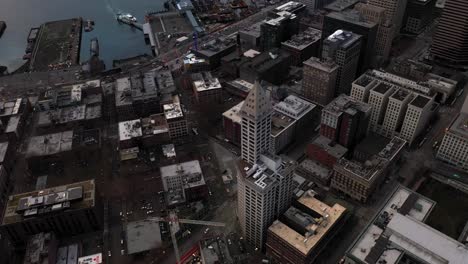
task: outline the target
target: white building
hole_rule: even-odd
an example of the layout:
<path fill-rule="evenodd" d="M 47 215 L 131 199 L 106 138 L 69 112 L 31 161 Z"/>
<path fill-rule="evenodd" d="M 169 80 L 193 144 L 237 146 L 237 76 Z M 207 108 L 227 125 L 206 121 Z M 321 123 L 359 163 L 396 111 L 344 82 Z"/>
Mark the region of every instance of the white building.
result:
<path fill-rule="evenodd" d="M 468 97 L 467 97 L 463 106 L 462 111 L 454 120 L 450 125 L 446 132 L 439 149 L 437 154 L 437 158 L 460 168 L 464 170 L 468 170 Z"/>
<path fill-rule="evenodd" d="M 240 112 L 242 118 L 241 139 L 241 158 L 251 164 L 255 164 L 259 160 L 260 154 L 270 151 L 271 143 L 271 139 L 270 135 L 271 131 L 271 104 L 270 99 L 266 92 L 266 90 L 261 87 L 258 81 L 256 81 L 255 85 L 249 93 L 242 106 Z"/>
<path fill-rule="evenodd" d="M 353 82 L 351 93 L 351 97 L 359 101 L 369 103 L 372 107 L 372 112 L 369 130 L 386 137 L 398 136 L 406 140 L 411 144 L 424 130 L 428 126 L 435 104 L 435 96 L 433 91 L 429 88 L 412 81 L 399 76 L 376 70 L 372 70 L 366 72 Z"/>
<path fill-rule="evenodd" d="M 295 162 L 272 155 L 260 155 L 259 162 L 252 165 L 242 161 L 240 164 L 240 173 L 238 177 L 238 215 L 243 235 L 247 243 L 254 248 L 261 249 L 266 241 L 266 233 L 268 228 L 290 205 L 293 192 L 293 186 L 292 181 Z"/>
<path fill-rule="evenodd" d="M 388 264 L 407 263 L 436 264 L 461 264 L 466 263 L 468 256 L 468 247 L 454 239 L 432 228 L 424 223 L 434 207 L 435 202 L 408 189 L 400 186 L 395 191 L 383 208 L 355 241 L 347 252 L 344 259 L 346 264 L 357 264 L 384 263 Z"/>

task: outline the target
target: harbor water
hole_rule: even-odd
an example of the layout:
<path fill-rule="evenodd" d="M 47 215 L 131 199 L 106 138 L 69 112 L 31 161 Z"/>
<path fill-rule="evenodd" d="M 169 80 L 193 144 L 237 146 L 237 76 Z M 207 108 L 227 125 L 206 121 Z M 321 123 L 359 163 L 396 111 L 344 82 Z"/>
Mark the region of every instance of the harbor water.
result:
<path fill-rule="evenodd" d="M 163 9 L 163 0 L 0 0 L 0 21 L 6 21 L 7 28 L 0 40 L 0 65 L 7 66 L 10 72 L 21 66 L 24 62 L 22 58 L 25 53 L 29 31 L 33 27 L 38 27 L 45 22 L 80 17 L 85 21 L 90 19 L 95 21 L 94 31 L 83 33 L 80 58 L 81 62 L 88 60 L 90 56 L 90 42 L 92 38 L 98 37 L 100 51 L 100 58 L 105 61 L 107 68 L 111 68 L 112 60 L 130 57 L 146 53 L 151 54 L 150 47 L 145 44 L 143 32 L 116 21 L 116 14 L 120 12 L 130 13 L 136 17 L 140 23 L 144 21 L 144 15 L 148 12 Z"/>

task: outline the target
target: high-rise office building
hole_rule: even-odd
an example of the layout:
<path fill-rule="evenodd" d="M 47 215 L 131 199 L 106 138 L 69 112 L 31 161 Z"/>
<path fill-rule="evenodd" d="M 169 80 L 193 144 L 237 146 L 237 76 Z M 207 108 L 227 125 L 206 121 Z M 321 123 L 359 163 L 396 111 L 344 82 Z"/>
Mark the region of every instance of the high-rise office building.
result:
<path fill-rule="evenodd" d="M 260 26 L 260 47 L 263 51 L 267 51 L 273 48 L 277 48 L 281 46 L 281 42 L 285 41 L 293 35 L 298 33 L 299 27 L 299 19 L 297 15 L 293 13 L 286 11 L 281 11 L 281 12 L 269 14 L 269 18 L 263 22 Z"/>
<path fill-rule="evenodd" d="M 361 36 L 362 45 L 361 46 L 358 73 L 361 74 L 371 67 L 374 60 L 375 51 L 374 53 L 378 27 L 378 24 L 374 22 L 364 20 L 359 11 L 355 10 L 347 10 L 340 12 L 331 12 L 325 16 L 323 25 L 322 34 L 323 39 L 331 35 L 338 30 L 350 31 Z"/>
<path fill-rule="evenodd" d="M 335 96 L 342 94 L 347 94 L 348 96 L 351 89 L 351 85 L 354 80 L 356 75 L 361 47 L 361 36 L 349 31 L 337 30 L 323 41 L 322 59 L 333 59 L 338 66 L 338 69 L 335 90 Z"/>
<path fill-rule="evenodd" d="M 433 20 L 433 14 L 435 7 L 436 0 L 427 0 L 423 1 L 419 0 L 408 0 L 404 21 L 403 29 L 407 32 L 415 34 L 420 34 Z"/>
<path fill-rule="evenodd" d="M 294 161 L 286 158 L 269 154 L 267 155 L 260 155 L 259 161 L 254 164 L 249 164 L 243 161 L 240 162 L 240 173 L 238 177 L 238 214 L 243 236 L 248 244 L 254 248 L 261 250 L 266 240 L 266 235 L 268 227 L 290 206 L 293 192 L 293 183 L 292 185 L 293 172 L 296 166 Z"/>
<path fill-rule="evenodd" d="M 468 2 L 464 0 L 447 0 L 436 32 L 433 38 L 432 49 L 432 53 L 435 59 L 451 65 L 468 65 L 468 21 L 465 16 L 468 12 Z"/>
<path fill-rule="evenodd" d="M 371 111 L 371 107 L 365 103 L 357 101 L 350 97 L 342 94 L 325 107 L 322 111 L 320 134 L 339 144 L 348 148 L 352 148 L 361 140 L 366 136 L 369 123 L 369 119 Z"/>
<path fill-rule="evenodd" d="M 356 100 L 367 103 L 372 107 L 372 112 L 369 130 L 386 137 L 398 136 L 406 140 L 411 145 L 414 141 L 428 125 L 434 110 L 435 103 L 434 102 L 436 96 L 430 88 L 421 84 L 396 75 L 376 70 L 372 70 L 367 72 L 358 78 L 353 84 L 351 95 Z"/>
<path fill-rule="evenodd" d="M 251 164 L 255 164 L 259 159 L 259 158 L 262 153 L 270 151 L 271 139 L 270 135 L 271 131 L 271 119 L 272 109 L 270 99 L 265 90 L 261 86 L 257 80 L 254 86 L 248 95 L 240 110 L 240 114 L 242 118 L 241 135 L 241 155 L 242 159 Z"/>
<path fill-rule="evenodd" d="M 323 106 L 327 105 L 333 98 L 335 91 L 336 82 L 338 71 L 339 66 L 332 60 L 322 60 L 316 57 L 312 57 L 304 62 L 303 72 L 303 76 L 302 89 L 303 96 L 310 100 L 316 104 Z"/>
<path fill-rule="evenodd" d="M 368 0 L 367 2 L 368 4 L 380 7 L 385 8 L 386 12 L 386 16 L 389 21 L 393 24 L 395 25 L 395 37 L 399 32 L 402 26 L 403 19 L 405 12 L 408 0 Z"/>
<path fill-rule="evenodd" d="M 375 45 L 375 53 L 376 59 L 375 63 L 378 65 L 379 63 L 387 61 L 389 57 L 394 36 L 395 27 L 386 17 L 386 12 L 385 8 L 380 7 L 368 4 L 358 3 L 355 7 L 366 20 L 373 22 L 378 24 L 378 27 Z"/>

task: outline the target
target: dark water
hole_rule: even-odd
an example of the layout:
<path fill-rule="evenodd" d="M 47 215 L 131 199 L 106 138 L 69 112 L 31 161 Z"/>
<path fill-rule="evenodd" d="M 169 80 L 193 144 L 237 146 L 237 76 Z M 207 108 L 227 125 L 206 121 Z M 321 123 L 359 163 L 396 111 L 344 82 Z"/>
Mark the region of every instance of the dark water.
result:
<path fill-rule="evenodd" d="M 7 28 L 0 40 L 0 65 L 6 65 L 10 72 L 24 63 L 22 59 L 26 45 L 27 36 L 31 27 L 39 27 L 43 22 L 80 17 L 94 20 L 96 24 L 93 31 L 88 33 L 83 31 L 81 54 L 80 61 L 86 61 L 89 57 L 89 40 L 94 37 L 98 37 L 100 48 L 100 57 L 105 61 L 108 68 L 112 65 L 112 60 L 139 55 L 144 53 L 151 54 L 150 48 L 145 44 L 142 32 L 123 24 L 119 24 L 115 19 L 115 12 L 127 12 L 137 17 L 139 22 L 143 21 L 146 12 L 162 9 L 163 0 L 0 0 L 0 19 L 6 22 Z"/>

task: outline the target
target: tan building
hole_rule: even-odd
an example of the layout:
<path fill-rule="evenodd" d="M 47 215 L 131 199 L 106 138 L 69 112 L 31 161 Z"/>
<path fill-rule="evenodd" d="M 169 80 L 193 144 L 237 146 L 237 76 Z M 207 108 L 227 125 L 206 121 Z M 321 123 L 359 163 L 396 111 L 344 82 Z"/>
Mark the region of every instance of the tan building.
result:
<path fill-rule="evenodd" d="M 273 263 L 286 264 L 307 264 L 312 263 L 319 254 L 328 244 L 338 232 L 345 222 L 347 212 L 346 208 L 338 204 L 330 206 L 313 197 L 313 195 L 306 193 L 277 220 L 268 228 L 266 247 L 266 253 Z"/>
<path fill-rule="evenodd" d="M 319 105 L 324 106 L 331 102 L 335 94 L 336 86 L 336 81 L 338 73 L 339 66 L 332 60 L 322 60 L 316 57 L 312 57 L 304 62 L 303 73 L 303 77 L 302 90 L 303 95 L 314 103 Z"/>
<path fill-rule="evenodd" d="M 194 73 L 191 75 L 193 92 L 195 97 L 196 102 L 199 104 L 203 104 L 207 105 L 211 103 L 218 103 L 222 102 L 222 87 L 218 79 L 212 76 L 211 72 L 202 72 L 198 73 Z"/>
<path fill-rule="evenodd" d="M 373 22 L 378 24 L 378 28 L 375 45 L 375 55 L 381 57 L 381 60 L 384 61 L 388 60 L 390 54 L 392 42 L 394 37 L 394 33 L 395 31 L 394 26 L 391 22 L 387 20 L 386 16 L 386 12 L 385 8 L 367 4 L 359 3 L 354 8 L 359 11 L 363 17 L 369 21 Z"/>
<path fill-rule="evenodd" d="M 405 117 L 400 135 L 403 138 L 407 140 L 410 144 L 425 130 L 428 125 L 433 112 L 432 109 L 434 106 L 434 98 L 428 97 L 421 95 L 416 95 L 414 99 L 409 103 L 407 111 Z"/>
<path fill-rule="evenodd" d="M 372 106 L 372 110 L 369 128 L 373 131 L 379 131 L 383 123 L 384 118 L 387 108 L 388 101 L 390 96 L 394 91 L 394 89 L 392 86 L 382 82 L 381 82 L 370 90 L 369 98 L 367 103 Z"/>
<path fill-rule="evenodd" d="M 366 2 L 370 5 L 371 5 L 383 8 L 386 10 L 386 16 L 390 23 L 394 25 L 395 25 L 394 30 L 395 36 L 397 36 L 402 26 L 403 20 L 404 15 L 407 3 L 407 0 L 369 0 Z"/>
<path fill-rule="evenodd" d="M 93 179 L 87 181 L 79 182 L 26 193 L 17 194 L 10 196 L 1 225 L 1 229 L 13 243 L 24 243 L 29 236 L 37 233 L 53 231 L 58 235 L 77 235 L 102 229 L 103 207 Z"/>
<path fill-rule="evenodd" d="M 331 185 L 332 188 L 345 194 L 358 201 L 365 203 L 372 194 L 376 188 L 385 178 L 392 169 L 393 165 L 397 162 L 401 152 L 406 145 L 406 141 L 395 136 L 388 145 L 380 152 L 364 162 L 361 162 L 353 160 L 348 160 L 344 158 L 340 159 L 334 166 L 334 170 Z"/>
<path fill-rule="evenodd" d="M 173 102 L 173 103 L 163 105 L 164 114 L 166 119 L 169 130 L 169 134 L 172 139 L 177 139 L 188 135 L 188 127 L 186 118 L 179 101 L 179 97 L 175 96 Z"/>

